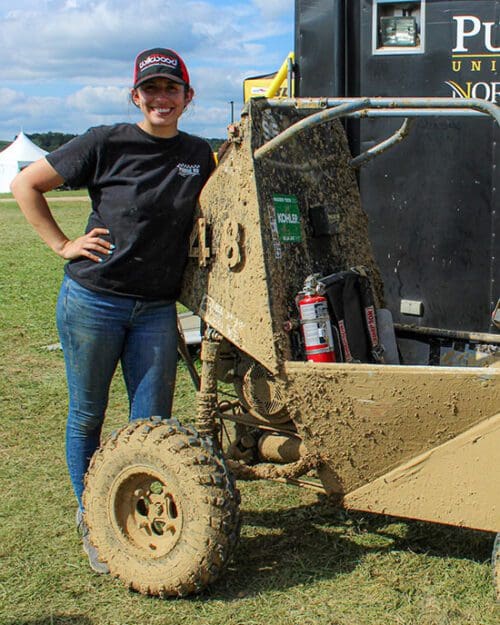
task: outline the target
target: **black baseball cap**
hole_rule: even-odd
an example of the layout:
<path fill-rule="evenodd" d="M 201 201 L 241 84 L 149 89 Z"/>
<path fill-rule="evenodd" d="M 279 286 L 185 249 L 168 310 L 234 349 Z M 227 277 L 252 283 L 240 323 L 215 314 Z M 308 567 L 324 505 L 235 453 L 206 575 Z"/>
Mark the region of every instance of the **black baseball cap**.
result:
<path fill-rule="evenodd" d="M 136 88 L 141 84 L 147 80 L 158 77 L 168 78 L 174 81 L 189 86 L 189 75 L 185 64 L 181 57 L 174 51 L 170 49 L 160 48 L 153 48 L 139 53 L 136 58 L 134 69 L 134 82 L 133 87 Z"/>

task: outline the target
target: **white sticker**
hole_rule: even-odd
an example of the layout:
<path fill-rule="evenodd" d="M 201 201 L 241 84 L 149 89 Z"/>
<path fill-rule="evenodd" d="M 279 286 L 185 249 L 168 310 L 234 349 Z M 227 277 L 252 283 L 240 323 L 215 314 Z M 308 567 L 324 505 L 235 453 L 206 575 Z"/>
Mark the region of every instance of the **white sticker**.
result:
<path fill-rule="evenodd" d="M 227 310 L 220 304 L 208 295 L 205 294 L 200 305 L 200 314 L 209 325 L 212 325 L 222 333 L 227 338 L 232 342 L 238 344 L 242 342 L 241 332 L 245 326 L 244 322 L 240 320 L 231 312 Z"/>

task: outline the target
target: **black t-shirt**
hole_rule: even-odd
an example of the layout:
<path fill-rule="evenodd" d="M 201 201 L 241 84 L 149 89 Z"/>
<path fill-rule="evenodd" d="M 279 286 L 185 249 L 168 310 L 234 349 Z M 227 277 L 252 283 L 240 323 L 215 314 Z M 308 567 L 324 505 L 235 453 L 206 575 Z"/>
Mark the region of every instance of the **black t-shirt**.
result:
<path fill-rule="evenodd" d="M 179 293 L 182 274 L 187 258 L 189 240 L 197 199 L 202 188 L 215 166 L 212 150 L 207 142 L 200 138 L 182 132 L 168 140 L 150 135 L 134 124 L 119 124 L 111 126 L 95 127 L 45 157 L 70 187 L 88 187 L 92 205 L 86 233 L 95 227 L 108 228 L 111 234 L 102 236 L 116 246 L 113 254 L 103 256 L 103 262 L 98 263 L 82 257 L 71 261 L 65 267 L 66 273 L 86 288 L 101 292 L 147 299 L 175 300 Z"/>

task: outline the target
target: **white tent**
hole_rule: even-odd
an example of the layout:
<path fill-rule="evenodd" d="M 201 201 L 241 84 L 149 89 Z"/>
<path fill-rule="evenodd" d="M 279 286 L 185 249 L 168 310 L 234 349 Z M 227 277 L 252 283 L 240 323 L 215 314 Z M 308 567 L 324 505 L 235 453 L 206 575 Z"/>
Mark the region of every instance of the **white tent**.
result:
<path fill-rule="evenodd" d="M 32 162 L 39 159 L 48 153 L 37 146 L 21 131 L 15 141 L 2 151 L 0 153 L 0 193 L 9 192 L 9 185 L 18 172 Z"/>

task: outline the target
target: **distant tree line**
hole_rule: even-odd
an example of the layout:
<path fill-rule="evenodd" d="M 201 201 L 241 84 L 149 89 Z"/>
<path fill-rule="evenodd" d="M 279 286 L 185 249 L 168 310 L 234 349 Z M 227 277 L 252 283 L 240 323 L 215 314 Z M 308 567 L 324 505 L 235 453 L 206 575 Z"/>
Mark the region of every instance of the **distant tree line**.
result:
<path fill-rule="evenodd" d="M 54 150 L 78 135 L 51 131 L 44 133 L 39 133 L 27 134 L 27 135 L 31 141 L 41 148 L 49 152 Z M 225 139 L 209 138 L 211 139 L 206 139 L 212 148 L 213 151 L 217 151 Z M 0 151 L 9 145 L 12 142 L 6 141 L 0 141 Z"/>
<path fill-rule="evenodd" d="M 224 139 L 209 138 L 205 140 L 211 145 L 212 150 L 216 152 L 225 141 L 225 139 Z"/>
<path fill-rule="evenodd" d="M 27 135 L 30 139 L 32 141 L 41 148 L 49 152 L 54 150 L 78 135 L 58 132 L 47 132 L 45 133 L 35 133 Z M 220 146 L 224 141 L 223 139 L 212 138 L 207 140 L 214 151 L 217 151 Z"/>
<path fill-rule="evenodd" d="M 27 134 L 30 140 L 38 146 L 46 151 L 51 152 L 76 136 L 75 134 L 70 134 L 50 131 L 45 133 L 39 133 Z"/>
<path fill-rule="evenodd" d="M 70 134 L 58 132 L 47 132 L 45 133 L 39 133 L 27 134 L 28 138 L 39 147 L 49 152 L 54 150 L 76 136 L 75 134 Z M 8 146 L 13 142 L 9 141 L 0 141 L 0 151 Z"/>

